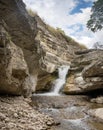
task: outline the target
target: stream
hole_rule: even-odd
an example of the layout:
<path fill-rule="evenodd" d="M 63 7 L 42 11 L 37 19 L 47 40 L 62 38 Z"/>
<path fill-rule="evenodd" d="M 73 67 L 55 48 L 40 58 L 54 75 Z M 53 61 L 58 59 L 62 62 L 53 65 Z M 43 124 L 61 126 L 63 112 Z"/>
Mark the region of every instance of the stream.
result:
<path fill-rule="evenodd" d="M 32 97 L 33 105 L 34 103 L 34 108 L 38 110 L 43 113 L 47 114 L 53 117 L 56 123 L 56 125 L 50 129 L 53 130 L 103 130 L 103 124 L 101 123 L 97 120 L 89 116 L 88 111 L 89 110 L 91 109 L 103 107 L 103 105 L 98 104 L 89 102 L 89 98 L 86 96 L 66 96 L 62 95 L 58 96 L 43 96 L 35 95 Z"/>
<path fill-rule="evenodd" d="M 49 130 L 103 130 L 103 123 L 100 122 L 96 119 L 92 117 L 88 114 L 88 111 L 91 109 L 100 108 L 102 107 L 103 109 L 103 104 L 90 103 L 90 99 L 88 96 L 78 95 L 72 95 L 74 96 L 59 94 L 60 89 L 62 88 L 65 83 L 66 79 L 66 75 L 70 67 L 64 66 L 62 66 L 62 67 L 58 69 L 59 73 L 58 78 L 55 82 L 54 88 L 51 92 L 47 93 L 43 93 L 35 94 L 32 96 L 32 98 L 34 109 L 36 109 L 41 112 L 49 115 L 52 116 L 55 122 L 55 125 L 51 127 L 51 129 Z"/>

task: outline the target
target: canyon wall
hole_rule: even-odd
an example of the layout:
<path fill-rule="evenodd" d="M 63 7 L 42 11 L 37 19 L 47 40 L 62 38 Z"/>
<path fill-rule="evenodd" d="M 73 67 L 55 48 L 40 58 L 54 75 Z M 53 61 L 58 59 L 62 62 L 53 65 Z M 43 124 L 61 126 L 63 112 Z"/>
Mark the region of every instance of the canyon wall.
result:
<path fill-rule="evenodd" d="M 0 67 L 1 71 L 0 76 L 0 93 L 3 93 L 17 95 L 31 96 L 32 92 L 39 91 L 50 91 L 52 81 L 56 79 L 58 75 L 57 70 L 58 67 L 64 65 L 70 65 L 71 68 L 68 74 L 66 86 L 64 88 L 63 92 L 70 94 L 81 93 L 103 88 L 103 50 L 88 50 L 83 47 L 71 38 L 64 33 L 60 28 L 55 29 L 47 24 L 36 14 L 34 16 L 30 16 L 26 9 L 26 7 L 22 0 L 0 0 Z"/>
<path fill-rule="evenodd" d="M 103 83 L 103 50 L 97 49 L 99 50 L 95 49 L 89 49 L 91 50 L 80 51 L 76 52 L 76 56 L 72 62 L 71 65 L 71 69 L 69 74 L 68 75 L 66 86 L 64 88 L 64 92 L 70 94 L 74 94 L 90 92 L 96 90 L 100 90 L 101 88 L 101 93 L 102 95 Z"/>
<path fill-rule="evenodd" d="M 0 66 L 1 70 L 0 77 L 0 93 L 4 93 L 17 95 L 21 95 L 28 96 L 37 89 L 45 88 L 47 84 L 51 82 L 51 81 L 55 79 L 53 78 L 55 74 L 53 74 L 59 66 L 64 65 L 69 65 L 71 60 L 74 56 L 74 51 L 80 48 L 79 44 L 75 43 L 77 42 L 72 41 L 72 43 L 68 41 L 66 37 L 62 33 L 58 32 L 54 29 L 45 24 L 37 14 L 33 17 L 30 16 L 27 11 L 25 5 L 22 1 L 23 0 L 0 0 Z"/>

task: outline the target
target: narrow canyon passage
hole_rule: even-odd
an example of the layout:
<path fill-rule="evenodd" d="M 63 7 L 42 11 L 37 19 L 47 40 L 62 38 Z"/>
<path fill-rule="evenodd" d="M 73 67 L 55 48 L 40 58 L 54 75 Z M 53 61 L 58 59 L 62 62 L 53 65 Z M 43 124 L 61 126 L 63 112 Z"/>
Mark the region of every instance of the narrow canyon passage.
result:
<path fill-rule="evenodd" d="M 54 117 L 53 118 L 55 122 L 55 126 L 54 126 L 49 130 L 102 130 L 103 126 L 103 124 L 95 119 L 91 116 L 90 115 L 90 110 L 97 108 L 103 108 L 103 104 L 100 104 L 90 103 L 90 99 L 89 95 L 93 95 L 88 93 L 87 95 L 75 95 L 69 96 L 71 95 L 66 95 L 60 94 L 60 91 L 63 87 L 66 81 L 66 76 L 70 68 L 69 66 L 60 66 L 62 67 L 58 68 L 58 78 L 54 81 L 53 85 L 54 83 L 53 89 L 49 92 L 34 94 L 33 93 L 32 101 L 34 108 L 35 109 L 39 110 L 39 111 L 52 117 Z"/>

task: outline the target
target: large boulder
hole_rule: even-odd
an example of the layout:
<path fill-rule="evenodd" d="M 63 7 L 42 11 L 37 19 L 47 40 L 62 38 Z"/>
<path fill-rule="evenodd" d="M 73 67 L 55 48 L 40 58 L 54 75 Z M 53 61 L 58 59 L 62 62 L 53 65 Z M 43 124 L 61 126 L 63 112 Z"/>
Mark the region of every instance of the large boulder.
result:
<path fill-rule="evenodd" d="M 0 29 L 0 37 L 1 35 L 0 40 L 0 71 L 1 69 L 0 74 L 0 93 L 6 93 L 17 95 L 22 95 L 20 94 L 26 95 L 28 90 L 29 93 L 29 91 L 31 88 L 32 87 L 28 87 L 27 82 L 25 86 L 24 83 L 27 77 L 29 77 L 29 73 L 27 65 L 25 60 L 24 57 L 22 49 L 14 44 L 11 40 L 9 35 L 3 26 L 1 22 Z"/>
<path fill-rule="evenodd" d="M 96 109 L 92 109 L 87 112 L 93 117 L 93 118 L 98 120 L 98 121 L 103 123 L 103 108 L 98 108 Z"/>
<path fill-rule="evenodd" d="M 37 78 L 39 67 L 39 56 L 37 52 L 37 47 L 36 43 L 35 38 L 37 31 L 36 24 L 36 20 L 30 16 L 28 14 L 25 8 L 25 4 L 21 1 L 23 0 L 0 0 L 0 20 L 2 24 L 2 29 L 4 26 L 4 32 L 1 31 L 3 30 L 0 30 L 1 36 L 0 34 L 1 40 L 4 39 L 4 41 L 1 41 L 1 50 L 0 52 L 4 54 L 2 54 L 0 59 L 2 71 L 3 71 L 1 75 L 0 73 L 1 80 L 0 85 L 1 90 L 0 93 L 4 92 L 5 93 L 10 94 L 14 94 L 18 95 L 22 94 L 26 96 L 27 94 L 28 96 L 31 92 L 35 91 L 36 81 L 37 83 Z M 3 61 L 8 62 L 8 66 L 6 65 L 8 67 L 3 66 L 4 63 L 2 63 Z M 7 39 L 7 45 L 6 45 L 2 47 L 3 42 L 6 41 Z M 2 34 L 5 35 L 5 39 L 2 35 Z M 5 49 L 7 53 L 5 56 Z M 7 32 L 9 36 L 9 38 L 8 39 Z M 3 75 L 5 75 L 5 78 L 3 78 Z M 7 76 L 7 80 L 6 82 L 6 78 Z"/>
<path fill-rule="evenodd" d="M 6 31 L 7 30 L 11 38 L 11 39 L 14 43 L 15 44 L 21 48 L 22 48 L 24 55 L 24 57 L 27 63 L 29 70 L 30 73 L 37 71 L 38 62 L 39 56 L 37 54 L 37 45 L 35 43 L 35 38 L 37 31 L 37 27 L 36 20 L 28 15 L 28 14 L 25 8 L 25 4 L 21 1 L 23 0 L 0 0 L 0 19 L 4 21 L 7 25 Z"/>
<path fill-rule="evenodd" d="M 80 51 L 76 53 L 77 55 L 77 57 L 72 61 L 70 74 L 68 74 L 67 83 L 64 89 L 64 92 L 69 94 L 84 93 L 94 90 L 101 89 L 103 89 L 103 50 L 87 50 L 85 51 Z M 72 81 L 71 79 L 72 76 Z"/>

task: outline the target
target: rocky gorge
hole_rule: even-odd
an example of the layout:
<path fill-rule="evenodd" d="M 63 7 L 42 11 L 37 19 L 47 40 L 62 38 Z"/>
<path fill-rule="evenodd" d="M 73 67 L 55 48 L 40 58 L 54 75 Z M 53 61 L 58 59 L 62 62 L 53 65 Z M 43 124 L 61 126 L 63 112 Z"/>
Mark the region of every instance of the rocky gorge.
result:
<path fill-rule="evenodd" d="M 0 109 L 0 130 L 45 130 L 49 129 L 54 130 L 91 130 L 102 130 L 103 128 L 102 121 L 103 123 L 103 115 L 102 117 L 103 109 L 103 50 L 99 49 L 88 49 L 84 47 L 65 34 L 61 29 L 55 29 L 48 25 L 36 14 L 33 17 L 30 13 L 26 8 L 25 4 L 20 0 L 0 0 L 0 73 L 0 94 L 3 96 L 0 96 Z M 33 97 L 32 94 L 34 93 L 51 91 L 54 82 L 58 77 L 58 68 L 64 65 L 65 66 L 70 66 L 69 70 L 66 77 L 66 82 L 61 90 L 62 96 L 53 97 L 34 95 Z M 82 120 L 85 125 L 78 126 Z M 93 125 L 89 127 L 88 122 Z M 29 100 L 28 97 L 32 97 L 32 100 Z M 95 121 L 98 121 L 97 126 L 96 125 Z M 95 116 L 95 120 L 91 119 Z M 23 95 L 26 99 L 22 98 Z M 75 113 L 73 116 L 73 111 Z M 66 118 L 66 114 L 68 115 Z"/>

